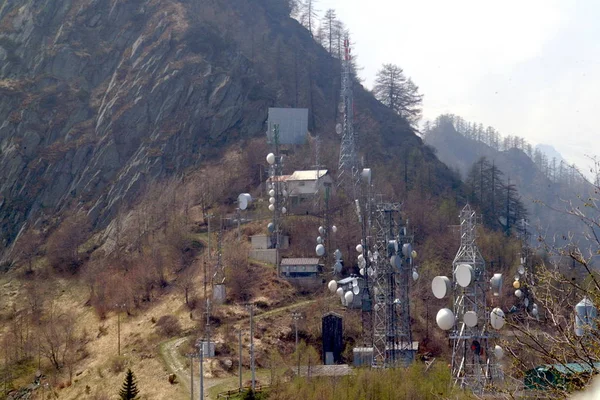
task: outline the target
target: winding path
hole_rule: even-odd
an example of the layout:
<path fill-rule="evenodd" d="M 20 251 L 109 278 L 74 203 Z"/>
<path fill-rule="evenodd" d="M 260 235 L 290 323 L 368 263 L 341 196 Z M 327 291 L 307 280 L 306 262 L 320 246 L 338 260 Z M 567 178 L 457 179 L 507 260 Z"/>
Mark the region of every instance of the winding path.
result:
<path fill-rule="evenodd" d="M 179 348 L 190 337 L 181 337 L 166 341 L 161 343 L 159 347 L 162 358 L 170 372 L 176 374 L 178 380 L 186 391 L 190 394 L 190 388 L 192 383 L 190 378 L 190 370 L 185 359 L 180 355 Z M 293 309 L 311 304 L 318 300 L 306 300 L 293 304 L 284 306 L 255 315 L 254 319 L 259 319 L 283 313 Z M 209 389 L 227 381 L 232 381 L 232 376 L 221 378 L 204 378 L 204 384 L 205 396 L 209 399 L 208 393 Z M 194 398 L 199 394 L 199 382 L 197 378 L 194 382 Z M 197 376 L 198 372 L 197 360 L 195 361 L 194 375 Z M 249 316 L 236 321 L 237 323 L 249 320 Z"/>

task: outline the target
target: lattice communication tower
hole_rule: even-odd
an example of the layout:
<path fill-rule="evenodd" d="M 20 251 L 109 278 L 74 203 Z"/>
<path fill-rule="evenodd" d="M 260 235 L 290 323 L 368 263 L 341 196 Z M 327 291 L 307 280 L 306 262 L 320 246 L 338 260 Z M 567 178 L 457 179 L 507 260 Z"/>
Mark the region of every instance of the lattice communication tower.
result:
<path fill-rule="evenodd" d="M 501 274 L 496 274 L 488 281 L 485 262 L 476 244 L 477 230 L 476 212 L 467 204 L 460 212 L 460 226 L 461 244 L 453 262 L 453 273 L 452 280 L 444 276 L 435 277 L 432 283 L 432 289 L 436 297 L 441 299 L 452 293 L 453 309 L 442 308 L 435 317 L 439 327 L 450 332 L 449 337 L 452 342 L 452 355 L 451 372 L 454 385 L 479 394 L 489 390 L 500 372 L 495 359 L 502 357 L 502 350 L 498 345 L 491 349 L 491 341 L 497 337 L 496 332 L 491 330 L 490 326 L 496 330 L 501 329 L 505 322 L 503 310 L 495 307 L 490 313 L 487 306 L 486 292 L 491 288 L 495 296 L 499 295 L 502 279 Z"/>
<path fill-rule="evenodd" d="M 373 367 L 391 367 L 401 365 L 405 366 L 414 360 L 415 350 L 412 340 L 410 316 L 409 289 L 410 278 L 413 277 L 412 258 L 415 254 L 412 249 L 412 236 L 407 236 L 407 229 L 401 218 L 399 203 L 380 203 L 376 204 L 375 211 L 374 227 L 375 239 L 372 249 L 372 254 L 369 258 L 371 262 L 371 268 L 366 271 L 371 278 L 373 299 Z"/>
<path fill-rule="evenodd" d="M 351 59 L 352 61 L 349 37 L 344 40 L 344 58 L 342 65 L 341 99 L 340 110 L 343 115 L 342 126 L 335 129 L 342 135 L 340 150 L 338 169 L 338 178 L 337 182 L 338 186 L 345 186 L 350 182 L 354 190 L 359 183 L 360 178 L 358 157 L 356 151 L 356 134 L 354 130 L 353 113 L 354 113 L 353 96 L 353 83 Z"/>

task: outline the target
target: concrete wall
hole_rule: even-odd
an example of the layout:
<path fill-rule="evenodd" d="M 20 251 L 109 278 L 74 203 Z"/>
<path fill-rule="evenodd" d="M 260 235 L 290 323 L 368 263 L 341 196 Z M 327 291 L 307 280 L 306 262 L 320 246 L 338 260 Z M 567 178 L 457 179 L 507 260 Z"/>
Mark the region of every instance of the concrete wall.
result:
<path fill-rule="evenodd" d="M 252 249 L 261 250 L 265 249 L 269 249 L 271 243 L 269 235 L 262 235 L 258 234 L 260 235 L 255 235 L 251 236 L 251 243 Z M 289 248 L 289 236 L 281 236 L 280 249 L 285 249 Z"/>
<path fill-rule="evenodd" d="M 270 263 L 276 265 L 277 255 L 276 249 L 254 249 L 250 250 L 249 257 L 252 259 L 263 262 Z"/>

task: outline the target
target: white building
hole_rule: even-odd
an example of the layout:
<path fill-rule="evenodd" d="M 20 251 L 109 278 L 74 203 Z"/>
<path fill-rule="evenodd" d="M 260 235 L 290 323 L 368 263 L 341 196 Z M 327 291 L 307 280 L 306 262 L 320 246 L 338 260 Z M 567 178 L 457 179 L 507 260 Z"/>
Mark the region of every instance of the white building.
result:
<path fill-rule="evenodd" d="M 326 189 L 330 190 L 333 186 L 333 180 L 326 169 L 322 169 L 318 170 L 308 170 L 294 171 L 294 173 L 290 175 L 284 175 L 278 178 L 280 181 L 285 182 L 289 198 L 292 206 L 298 204 L 304 200 L 313 198 L 314 195 L 318 193 L 325 193 Z"/>

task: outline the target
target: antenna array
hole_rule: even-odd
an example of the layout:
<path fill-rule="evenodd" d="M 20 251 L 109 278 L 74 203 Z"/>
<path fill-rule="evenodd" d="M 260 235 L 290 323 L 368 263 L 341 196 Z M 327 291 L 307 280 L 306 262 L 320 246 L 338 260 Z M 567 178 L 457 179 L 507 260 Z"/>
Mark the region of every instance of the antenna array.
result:
<path fill-rule="evenodd" d="M 345 55 L 342 65 L 342 84 L 341 93 L 342 101 L 340 105 L 340 111 L 343 115 L 343 123 L 336 126 L 337 133 L 342 135 L 338 168 L 338 186 L 342 186 L 350 182 L 355 187 L 358 183 L 360 178 L 358 158 L 356 152 L 356 135 L 354 131 L 353 112 L 354 112 L 352 82 L 351 47 L 348 36 L 344 41 Z M 346 183 L 347 178 L 352 180 Z"/>
<path fill-rule="evenodd" d="M 438 311 L 436 322 L 441 329 L 450 331 L 449 337 L 452 342 L 452 357 L 451 372 L 454 385 L 463 388 L 469 389 L 475 393 L 482 393 L 488 389 L 501 372 L 495 360 L 502 357 L 503 351 L 500 346 L 495 346 L 492 353 L 490 350 L 491 341 L 497 337 L 496 332 L 488 330 L 490 325 L 496 330 L 501 329 L 505 322 L 504 313 L 499 307 L 488 313 L 486 294 L 489 284 L 495 296 L 499 295 L 502 284 L 502 274 L 496 274 L 488 281 L 486 273 L 485 262 L 476 244 L 476 212 L 467 204 L 460 212 L 460 226 L 461 244 L 453 262 L 453 281 L 444 276 L 435 277 L 431 285 L 435 296 L 440 299 L 446 297 L 452 290 L 453 310 L 445 308 Z"/>
<path fill-rule="evenodd" d="M 280 224 L 282 215 L 286 214 L 287 210 L 285 206 L 285 201 L 288 194 L 285 185 L 281 178 L 283 169 L 283 156 L 280 155 L 279 146 L 279 125 L 275 124 L 273 127 L 273 140 L 275 153 L 269 153 L 266 158 L 269 165 L 270 186 L 269 187 L 269 210 L 273 212 L 272 222 L 268 224 L 268 230 L 271 235 L 271 248 L 276 249 L 276 266 L 278 277 L 280 274 L 280 266 L 279 253 L 281 237 L 281 228 Z"/>
<path fill-rule="evenodd" d="M 402 222 L 399 203 L 378 203 L 375 209 L 375 241 L 371 255 L 367 254 L 372 266 L 366 272 L 372 279 L 373 303 L 373 365 L 379 367 L 391 367 L 399 364 L 406 365 L 413 361 L 414 356 L 410 318 L 409 295 L 409 283 L 412 267 L 412 257 L 417 254 L 412 251 L 412 237 L 406 235 L 406 228 Z"/>

